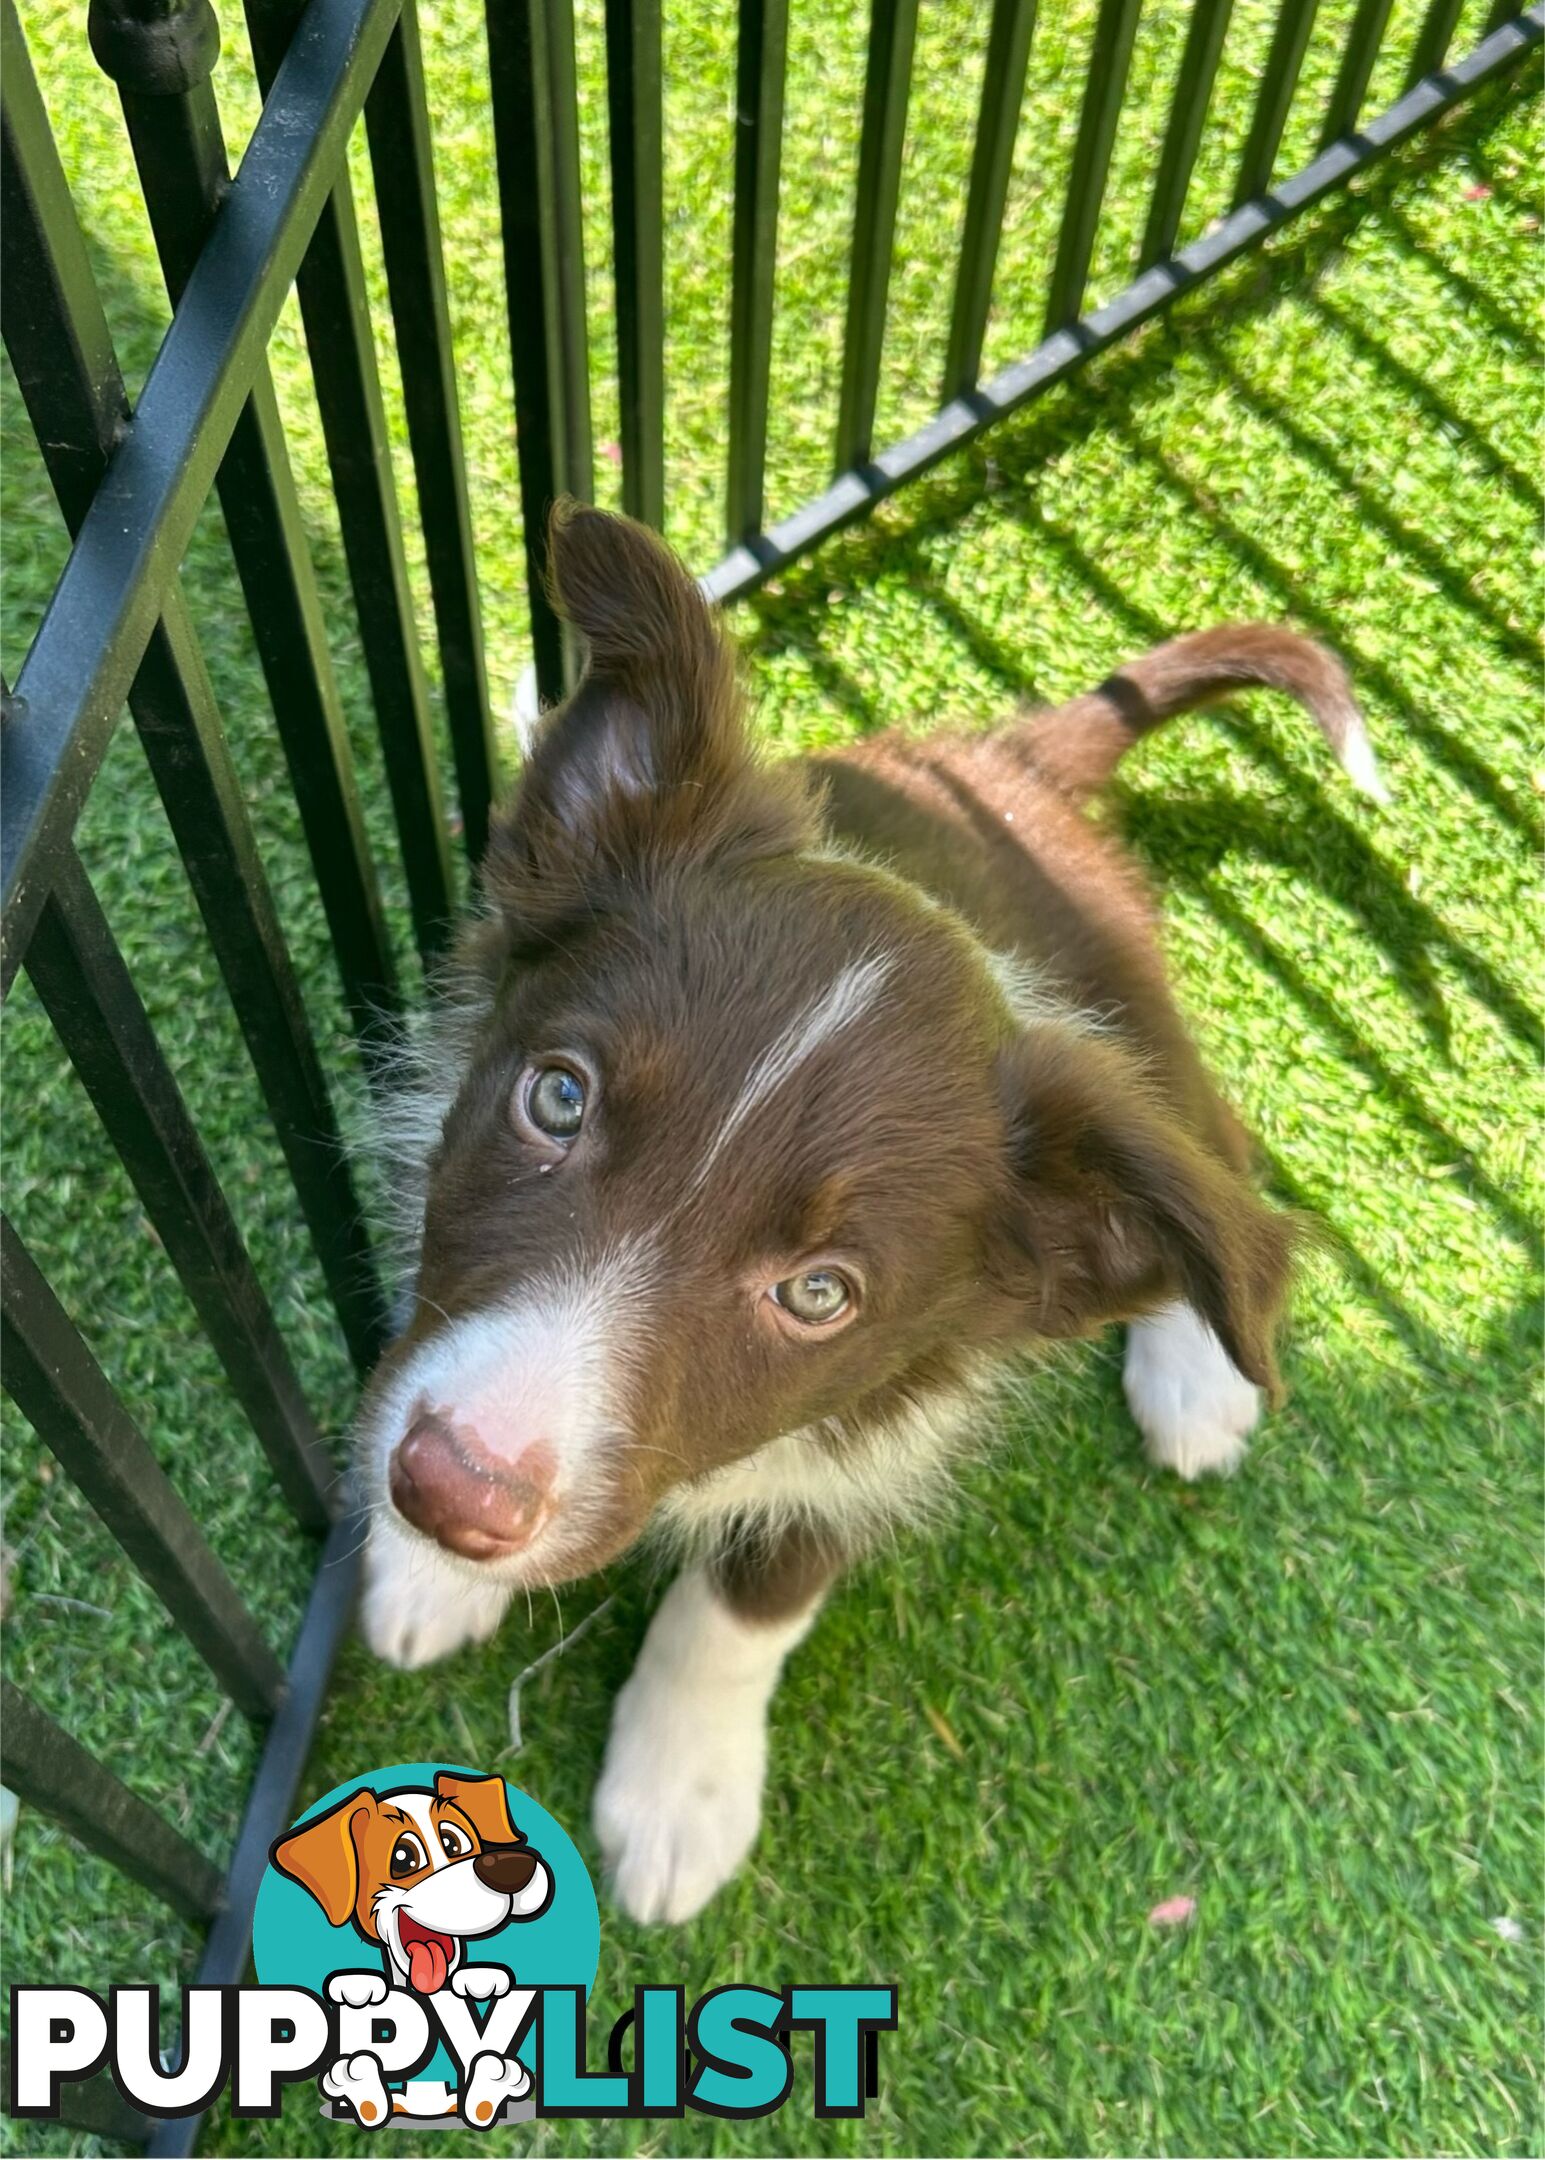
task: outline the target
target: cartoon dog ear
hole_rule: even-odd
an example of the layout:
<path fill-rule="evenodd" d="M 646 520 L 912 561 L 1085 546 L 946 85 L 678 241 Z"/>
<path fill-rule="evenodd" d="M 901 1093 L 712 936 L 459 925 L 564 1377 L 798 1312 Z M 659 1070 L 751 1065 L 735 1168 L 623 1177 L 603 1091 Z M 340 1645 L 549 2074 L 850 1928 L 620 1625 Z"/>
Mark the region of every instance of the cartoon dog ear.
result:
<path fill-rule="evenodd" d="M 524 1842 L 509 1813 L 505 1784 L 501 1777 L 464 1778 L 444 1771 L 436 1775 L 435 1789 L 439 1798 L 454 1801 L 469 1818 L 484 1845 L 509 1845 Z"/>
<path fill-rule="evenodd" d="M 353 1915 L 358 1897 L 360 1878 L 357 1837 L 378 1810 L 375 1793 L 364 1788 L 276 1842 L 271 1853 L 271 1863 L 306 1889 L 322 1908 L 332 1926 L 341 1926 Z"/>

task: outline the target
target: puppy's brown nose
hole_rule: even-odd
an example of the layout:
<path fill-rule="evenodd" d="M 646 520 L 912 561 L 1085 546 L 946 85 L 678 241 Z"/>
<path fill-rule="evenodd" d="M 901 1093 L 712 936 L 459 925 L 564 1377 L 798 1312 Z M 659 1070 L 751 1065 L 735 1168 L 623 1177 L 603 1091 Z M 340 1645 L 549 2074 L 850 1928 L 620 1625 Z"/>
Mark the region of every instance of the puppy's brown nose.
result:
<path fill-rule="evenodd" d="M 556 1464 L 550 1449 L 538 1442 L 511 1458 L 491 1452 L 476 1432 L 421 1404 L 389 1464 L 389 1487 L 393 1503 L 406 1520 L 452 1552 L 473 1560 L 491 1560 L 516 1553 L 528 1544 L 550 1515 Z"/>
<path fill-rule="evenodd" d="M 525 1846 L 488 1848 L 478 1853 L 473 1860 L 473 1870 L 478 1879 L 496 1892 L 513 1896 L 525 1888 L 535 1874 L 538 1863 L 536 1855 Z"/>

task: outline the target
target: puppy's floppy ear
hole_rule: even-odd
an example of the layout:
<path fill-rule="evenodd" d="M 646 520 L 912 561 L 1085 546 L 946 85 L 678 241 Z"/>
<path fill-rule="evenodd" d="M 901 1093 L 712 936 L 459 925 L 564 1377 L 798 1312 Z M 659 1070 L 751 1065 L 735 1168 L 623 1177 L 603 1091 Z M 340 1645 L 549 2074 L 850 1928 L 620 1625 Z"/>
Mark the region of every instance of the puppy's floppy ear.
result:
<path fill-rule="evenodd" d="M 1243 1178 L 1197 1141 L 1162 1100 L 1130 1051 L 1064 1024 L 1051 1022 L 1032 1027 L 1005 1056 L 1002 1071 L 1006 1119 L 1008 1187 L 1000 1212 L 994 1274 L 1023 1302 L 1030 1327 L 1048 1336 L 1078 1335 L 1103 1322 L 1137 1317 L 1170 1298 L 1184 1298 L 1212 1328 L 1240 1372 L 1273 1394 L 1280 1392 L 1272 1341 L 1288 1285 L 1296 1233 L 1293 1221 L 1263 1206 Z"/>
<path fill-rule="evenodd" d="M 453 1801 L 466 1814 L 484 1845 L 510 1845 L 524 1842 L 509 1813 L 506 1787 L 501 1777 L 466 1778 L 440 1771 L 435 1778 L 435 1791 L 440 1798 Z"/>
<path fill-rule="evenodd" d="M 327 1812 L 277 1840 L 270 1854 L 272 1864 L 300 1884 L 315 1898 L 334 1927 L 344 1924 L 355 1911 L 360 1882 L 357 1836 L 379 1810 L 375 1793 L 362 1788 Z"/>
<path fill-rule="evenodd" d="M 687 572 L 656 535 L 630 520 L 563 500 L 553 510 L 549 536 L 549 582 L 555 607 L 583 635 L 586 669 L 573 695 L 540 723 L 515 799 L 494 823 L 484 874 L 489 895 L 512 916 L 533 918 L 550 932 L 553 918 L 595 909 L 597 880 L 634 874 L 649 861 L 783 853 L 802 844 L 813 822 L 804 787 L 791 773 L 768 773 L 751 757 L 733 655 L 716 616 Z"/>

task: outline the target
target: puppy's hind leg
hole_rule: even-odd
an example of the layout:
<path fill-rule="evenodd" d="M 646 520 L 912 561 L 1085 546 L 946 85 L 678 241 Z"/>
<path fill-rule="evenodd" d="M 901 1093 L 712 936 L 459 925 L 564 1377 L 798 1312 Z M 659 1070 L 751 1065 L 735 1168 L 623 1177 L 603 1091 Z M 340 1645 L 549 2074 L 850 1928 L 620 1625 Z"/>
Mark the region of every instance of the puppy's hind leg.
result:
<path fill-rule="evenodd" d="M 1188 1304 L 1174 1303 L 1128 1326 L 1123 1379 L 1128 1405 L 1146 1440 L 1149 1459 L 1190 1482 L 1205 1474 L 1228 1475 L 1238 1467 L 1261 1409 L 1261 1391 L 1236 1369 L 1215 1333 Z"/>

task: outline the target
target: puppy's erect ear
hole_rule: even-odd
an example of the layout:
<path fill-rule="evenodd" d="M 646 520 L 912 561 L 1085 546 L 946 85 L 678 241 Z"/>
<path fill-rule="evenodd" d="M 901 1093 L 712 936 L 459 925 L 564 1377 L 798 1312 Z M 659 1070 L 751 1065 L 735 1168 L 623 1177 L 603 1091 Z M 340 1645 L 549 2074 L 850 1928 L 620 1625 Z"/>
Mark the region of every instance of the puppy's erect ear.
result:
<path fill-rule="evenodd" d="M 512 1845 L 523 1841 L 509 1813 L 506 1787 L 501 1777 L 466 1778 L 440 1771 L 435 1778 L 435 1792 L 440 1798 L 452 1801 L 465 1813 L 484 1845 Z"/>
<path fill-rule="evenodd" d="M 1279 1387 L 1272 1342 L 1289 1279 L 1296 1230 L 1291 1220 L 1265 1207 L 1240 1176 L 1195 1140 L 1155 1091 L 1130 1051 L 1053 1021 L 1031 1028 L 1003 1060 L 1009 1187 L 1001 1212 L 993 1271 L 1022 1303 L 1029 1326 L 1046 1336 L 1080 1335 L 1103 1322 L 1137 1317 L 1169 1299 L 1182 1298 L 1212 1327 L 1240 1372 L 1275 1395 Z"/>
<path fill-rule="evenodd" d="M 733 655 L 716 616 L 686 571 L 658 537 L 630 520 L 566 501 L 555 506 L 549 536 L 549 580 L 555 607 L 583 635 L 586 669 L 573 695 L 540 723 L 514 800 L 494 823 L 484 874 L 489 895 L 509 914 L 550 932 L 555 918 L 593 913 L 599 884 L 656 862 L 783 853 L 802 844 L 813 822 L 804 787 L 791 773 L 768 772 L 751 757 Z"/>
<path fill-rule="evenodd" d="M 333 1809 L 277 1840 L 271 1851 L 271 1863 L 303 1886 L 321 1906 L 332 1926 L 341 1926 L 354 1914 L 360 1883 L 357 1837 L 378 1812 L 377 1795 L 365 1788 L 339 1802 Z"/>

